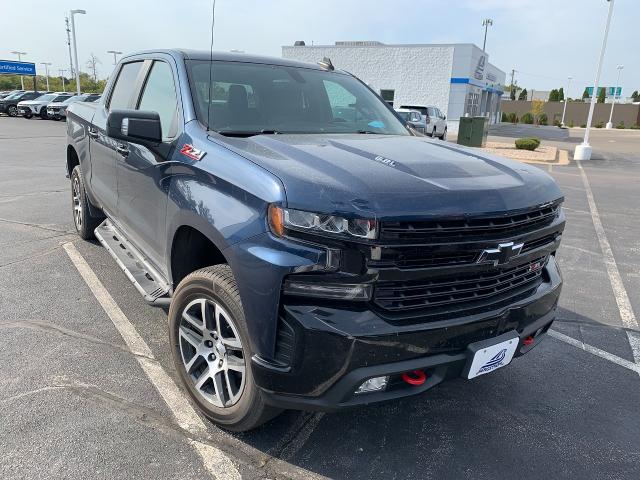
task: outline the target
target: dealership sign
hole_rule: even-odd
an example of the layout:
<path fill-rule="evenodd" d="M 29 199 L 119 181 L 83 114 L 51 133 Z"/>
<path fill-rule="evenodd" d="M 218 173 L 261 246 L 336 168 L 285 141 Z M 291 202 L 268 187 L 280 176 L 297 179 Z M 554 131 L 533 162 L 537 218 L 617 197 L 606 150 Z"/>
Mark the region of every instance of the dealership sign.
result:
<path fill-rule="evenodd" d="M 614 96 L 618 98 L 621 96 L 622 88 L 623 87 L 598 87 L 598 93 L 600 93 L 604 88 L 605 90 L 605 95 L 608 97 L 612 97 Z M 593 94 L 593 87 L 586 87 L 587 92 L 590 98 Z"/>
<path fill-rule="evenodd" d="M 0 60 L 0 74 L 24 75 L 29 76 L 36 76 L 36 68 L 34 63 L 12 61 L 4 60 Z"/>

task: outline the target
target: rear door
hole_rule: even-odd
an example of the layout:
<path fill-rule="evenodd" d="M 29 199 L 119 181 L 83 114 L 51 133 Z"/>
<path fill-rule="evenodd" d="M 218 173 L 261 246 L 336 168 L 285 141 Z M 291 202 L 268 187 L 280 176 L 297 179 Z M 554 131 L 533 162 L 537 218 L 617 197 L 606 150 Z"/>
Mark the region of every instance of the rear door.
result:
<path fill-rule="evenodd" d="M 150 148 L 130 142 L 126 142 L 126 152 L 119 152 L 117 164 L 118 190 L 118 219 L 128 238 L 143 251 L 162 272 L 166 273 L 164 258 L 166 212 L 169 178 L 166 172 L 169 165 L 168 159 L 174 151 L 177 140 L 182 131 L 182 119 L 176 79 L 175 63 L 171 57 L 161 56 L 153 60 L 145 61 L 144 71 L 145 77 L 135 109 L 156 112 L 160 115 L 163 141 L 158 147 Z"/>
<path fill-rule="evenodd" d="M 91 167 L 90 183 L 92 191 L 101 208 L 111 217 L 116 216 L 117 200 L 117 188 L 116 163 L 118 142 L 106 136 L 106 124 L 109 110 L 132 108 L 134 101 L 134 94 L 137 90 L 143 62 L 137 61 L 122 64 L 118 72 L 116 81 L 110 91 L 106 102 L 101 102 L 97 105 L 92 124 L 89 126 Z"/>

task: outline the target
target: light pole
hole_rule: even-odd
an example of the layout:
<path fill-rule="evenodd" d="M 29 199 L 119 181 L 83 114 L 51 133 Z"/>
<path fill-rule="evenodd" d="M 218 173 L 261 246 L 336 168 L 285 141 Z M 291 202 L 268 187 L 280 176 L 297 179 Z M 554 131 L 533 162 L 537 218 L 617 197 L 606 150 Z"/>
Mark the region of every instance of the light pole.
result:
<path fill-rule="evenodd" d="M 20 63 L 21 59 L 21 56 L 27 54 L 27 52 L 13 51 L 10 53 L 15 54 L 18 56 L 18 60 Z M 20 77 L 21 81 L 21 89 L 24 90 L 24 82 L 22 74 Z"/>
<path fill-rule="evenodd" d="M 565 117 L 567 102 L 570 85 L 572 78 L 573 77 L 569 76 L 568 77 L 567 91 L 565 95 L 564 102 L 561 124 L 563 128 L 565 125 Z"/>
<path fill-rule="evenodd" d="M 588 160 L 591 158 L 592 148 L 589 144 L 589 135 L 597 96 L 598 88 L 604 55 L 605 53 L 610 24 L 615 0 L 606 0 L 610 3 L 609 6 L 607 18 L 602 45 L 595 78 L 594 85 L 588 116 L 583 143 L 576 146 L 574 152 L 574 160 Z"/>
<path fill-rule="evenodd" d="M 612 129 L 613 127 L 612 120 L 613 112 L 616 100 L 616 94 L 619 84 L 620 86 L 620 81 L 621 73 L 624 67 L 623 65 L 618 65 L 617 67 L 618 73 L 616 85 L 614 87 L 614 92 L 612 106 L 611 108 L 609 121 L 606 125 L 607 130 L 608 129 Z"/>
<path fill-rule="evenodd" d="M 483 47 L 483 52 L 485 52 L 486 42 L 487 37 L 487 33 L 488 27 L 493 25 L 493 20 L 489 18 L 485 19 L 484 19 L 482 24 L 485 28 L 484 38 Z"/>
<path fill-rule="evenodd" d="M 122 53 L 123 52 L 111 50 L 106 52 L 109 53 L 113 54 L 114 58 L 114 67 L 117 63 L 117 55 L 121 55 Z"/>
<path fill-rule="evenodd" d="M 42 62 L 39 64 L 44 65 L 45 69 L 46 85 L 46 90 L 49 91 L 49 72 L 48 67 L 53 64 L 49 62 Z"/>
<path fill-rule="evenodd" d="M 66 72 L 66 69 L 59 69 L 59 73 L 61 77 L 62 83 L 63 92 L 66 92 L 65 81 L 64 73 Z"/>
<path fill-rule="evenodd" d="M 80 76 L 78 59 L 77 48 L 77 40 L 75 28 L 74 14 L 86 14 L 86 11 L 81 9 L 77 9 L 75 10 L 71 10 L 70 12 L 72 31 L 73 40 L 74 60 L 75 66 L 76 88 L 78 96 L 81 94 L 80 85 Z"/>

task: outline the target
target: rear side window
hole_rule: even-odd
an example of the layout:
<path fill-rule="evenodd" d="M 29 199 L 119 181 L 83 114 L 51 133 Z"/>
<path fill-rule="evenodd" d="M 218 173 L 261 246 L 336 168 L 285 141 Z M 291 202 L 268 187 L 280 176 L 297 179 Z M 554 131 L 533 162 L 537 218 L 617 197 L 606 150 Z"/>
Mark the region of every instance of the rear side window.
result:
<path fill-rule="evenodd" d="M 129 108 L 131 99 L 135 86 L 136 79 L 142 65 L 142 62 L 133 62 L 131 63 L 124 64 L 120 71 L 111 95 L 109 103 L 109 109 L 124 109 Z"/>
<path fill-rule="evenodd" d="M 176 134 L 177 106 L 177 102 L 173 76 L 171 68 L 167 63 L 160 61 L 155 61 L 148 76 L 138 107 L 139 110 L 154 111 L 158 113 L 160 117 L 163 138 L 173 138 Z"/>

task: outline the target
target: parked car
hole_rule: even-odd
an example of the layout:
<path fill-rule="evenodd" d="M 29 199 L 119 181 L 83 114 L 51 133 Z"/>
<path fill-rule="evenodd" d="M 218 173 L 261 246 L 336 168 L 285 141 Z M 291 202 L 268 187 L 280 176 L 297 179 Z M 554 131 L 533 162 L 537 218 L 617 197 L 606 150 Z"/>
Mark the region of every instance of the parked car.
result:
<path fill-rule="evenodd" d="M 57 92 L 45 94 L 33 100 L 22 101 L 18 103 L 18 109 L 24 118 L 31 118 L 35 115 L 39 116 L 42 119 L 48 119 L 47 108 L 48 104 L 52 102 L 61 102 L 73 96 L 71 93 Z"/>
<path fill-rule="evenodd" d="M 563 195 L 554 180 L 540 168 L 452 144 L 446 148 L 412 133 L 373 91 L 351 74 L 334 69 L 328 60 L 315 65 L 279 58 L 258 57 L 246 54 L 158 50 L 124 56 L 117 66 L 99 103 L 74 102 L 67 108 L 66 166 L 70 182 L 75 229 L 83 239 L 98 238 L 145 299 L 155 305 L 169 305 L 169 342 L 177 374 L 191 398 L 207 417 L 230 430 L 250 430 L 285 409 L 336 410 L 424 393 L 447 379 L 476 377 L 495 371 L 540 344 L 555 317 L 562 281 L 555 257 L 564 228 Z M 338 106 L 357 109 L 357 115 L 333 116 Z"/>
<path fill-rule="evenodd" d="M 425 124 L 423 123 L 420 111 L 400 108 L 395 110 L 397 113 L 406 124 L 408 124 L 417 131 L 424 134 L 426 133 Z"/>
<path fill-rule="evenodd" d="M 6 91 L 0 92 L 0 99 L 3 99 L 11 95 L 24 92 L 24 90 L 14 90 L 10 91 Z"/>
<path fill-rule="evenodd" d="M 420 112 L 422 116 L 422 123 L 424 126 L 426 134 L 446 140 L 447 132 L 446 116 L 435 106 L 411 105 L 404 105 L 399 108 L 404 109 L 416 110 Z"/>
<path fill-rule="evenodd" d="M 0 113 L 4 113 L 12 117 L 16 117 L 19 113 L 17 105 L 20 101 L 27 100 L 32 100 L 39 97 L 43 95 L 43 92 L 31 91 L 25 91 L 23 92 L 19 92 L 8 96 L 0 100 Z"/>
<path fill-rule="evenodd" d="M 59 120 L 66 117 L 66 110 L 71 103 L 80 101 L 81 102 L 94 102 L 100 98 L 100 94 L 89 93 L 87 94 L 76 95 L 69 97 L 62 101 L 55 100 L 47 105 L 47 115 L 49 119 Z"/>

